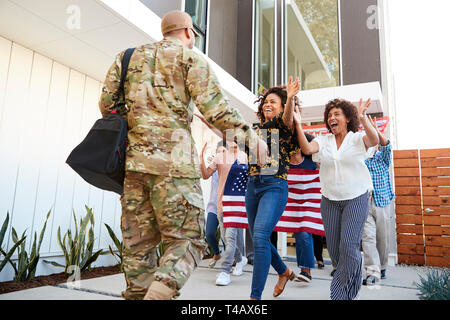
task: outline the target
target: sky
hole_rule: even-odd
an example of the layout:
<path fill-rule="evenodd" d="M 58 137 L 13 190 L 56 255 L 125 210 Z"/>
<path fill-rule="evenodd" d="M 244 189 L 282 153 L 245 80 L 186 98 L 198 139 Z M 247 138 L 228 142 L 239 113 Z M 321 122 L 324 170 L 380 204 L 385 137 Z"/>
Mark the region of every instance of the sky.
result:
<path fill-rule="evenodd" d="M 390 43 L 391 63 L 394 76 L 395 89 L 397 136 L 398 149 L 411 149 L 450 148 L 450 6 L 450 0 L 388 0 L 390 28 Z"/>

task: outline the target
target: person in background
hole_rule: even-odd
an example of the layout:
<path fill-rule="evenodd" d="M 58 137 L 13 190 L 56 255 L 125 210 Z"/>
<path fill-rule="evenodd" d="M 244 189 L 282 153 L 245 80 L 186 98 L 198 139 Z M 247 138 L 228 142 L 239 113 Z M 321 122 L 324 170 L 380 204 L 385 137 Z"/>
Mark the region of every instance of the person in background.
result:
<path fill-rule="evenodd" d="M 291 157 L 288 179 L 289 185 L 289 197 L 286 211 L 299 225 L 299 232 L 294 232 L 296 252 L 297 264 L 300 270 L 296 280 L 309 283 L 312 279 L 311 273 L 311 269 L 315 267 L 314 256 L 313 234 L 324 235 L 323 223 L 320 214 L 320 182 L 319 173 L 317 169 L 317 164 L 313 162 L 311 156 L 305 155 L 300 151 Z M 308 141 L 312 141 L 315 137 L 305 132 Z"/>
<path fill-rule="evenodd" d="M 313 238 L 314 254 L 318 267 L 318 269 L 323 269 L 325 266 L 323 258 L 323 242 L 325 237 L 319 235 L 313 234 Z"/>
<path fill-rule="evenodd" d="M 295 110 L 294 120 L 297 128 L 298 138 L 302 152 L 313 155 L 313 160 L 320 163 L 320 176 L 322 191 L 321 211 L 327 240 L 327 244 L 331 259 L 336 266 L 336 271 L 332 280 L 330 290 L 330 296 L 332 300 L 352 300 L 358 298 L 362 282 L 362 260 L 360 248 L 364 225 L 368 215 L 369 194 L 373 188 L 370 174 L 365 162 L 367 149 L 379 143 L 378 134 L 365 113 L 370 105 L 370 99 L 364 104 L 361 98 L 359 107 L 354 106 L 351 102 L 341 99 L 334 99 L 325 106 L 324 121 L 331 135 L 317 137 L 309 143 L 301 126 L 301 115 L 299 110 Z M 360 123 L 364 126 L 365 133 L 358 132 Z"/>
<path fill-rule="evenodd" d="M 248 170 L 247 163 L 247 157 L 246 153 L 240 150 L 236 142 L 226 141 L 227 147 L 223 153 L 217 153 L 212 162 L 207 168 L 202 159 L 201 164 L 201 170 L 203 179 L 208 179 L 214 172 L 218 171 L 217 206 L 217 216 L 221 230 L 222 238 L 225 242 L 225 251 L 223 254 L 223 259 L 221 265 L 221 271 L 218 275 L 216 281 L 216 285 L 221 286 L 226 286 L 230 284 L 231 280 L 230 276 L 233 263 L 236 261 L 236 265 L 233 271 L 233 275 L 242 275 L 243 268 L 247 263 L 247 259 L 241 251 L 243 244 L 243 230 L 239 228 L 224 228 L 223 221 L 223 206 L 222 201 L 228 177 L 232 170 L 240 170 L 240 165 L 245 165 L 246 174 Z M 207 143 L 203 147 L 201 158 L 203 159 Z"/>
<path fill-rule="evenodd" d="M 389 169 L 391 161 L 391 145 L 389 140 L 385 138 L 378 128 L 376 119 L 370 119 L 372 124 L 376 130 L 380 141 L 379 146 L 374 148 L 375 154 L 365 161 L 371 175 L 374 188 L 370 195 L 369 214 L 364 227 L 364 231 L 362 240 L 362 244 L 364 255 L 364 264 L 366 273 L 366 277 L 363 281 L 363 285 L 373 285 L 377 280 L 386 278 L 386 270 L 388 263 L 389 250 L 390 212 L 390 203 L 395 196 L 391 185 Z"/>
<path fill-rule="evenodd" d="M 300 85 L 298 77 L 295 81 L 290 77 L 287 87 L 274 87 L 267 90 L 258 100 L 259 104 L 257 115 L 260 120 L 259 136 L 265 139 L 270 147 L 271 153 L 266 163 L 257 162 L 253 153 L 249 151 L 249 179 L 245 196 L 245 203 L 247 216 L 254 247 L 254 263 L 250 299 L 259 300 L 263 292 L 271 264 L 279 276 L 272 295 L 276 297 L 282 293 L 287 282 L 294 279 L 295 275 L 285 264 L 282 260 L 276 249 L 270 241 L 270 237 L 284 210 L 288 197 L 288 184 L 287 179 L 290 158 L 298 149 L 297 140 L 294 133 L 293 112 L 294 101 L 300 89 Z"/>
<path fill-rule="evenodd" d="M 219 226 L 219 222 L 217 216 L 217 202 L 218 176 L 217 172 L 214 172 L 211 178 L 211 188 L 210 199 L 207 206 L 206 212 L 208 213 L 206 221 L 206 240 L 212 249 L 214 255 L 211 260 L 208 267 L 213 268 L 221 257 L 219 248 L 219 244 L 216 236 L 217 230 Z M 223 142 L 220 141 L 217 146 L 216 154 L 225 152 L 227 150 L 222 146 Z M 200 161 L 205 161 L 202 157 Z"/>

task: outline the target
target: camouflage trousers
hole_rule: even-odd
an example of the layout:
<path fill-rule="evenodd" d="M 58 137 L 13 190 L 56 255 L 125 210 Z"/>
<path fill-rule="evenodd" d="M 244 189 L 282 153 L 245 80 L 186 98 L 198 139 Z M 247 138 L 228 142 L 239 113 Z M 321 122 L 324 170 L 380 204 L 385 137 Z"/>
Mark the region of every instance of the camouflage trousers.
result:
<path fill-rule="evenodd" d="M 201 259 L 206 246 L 204 239 L 204 213 L 202 195 L 199 179 L 177 178 L 127 171 L 124 184 L 124 192 L 121 198 L 122 209 L 121 226 L 124 247 L 123 254 L 123 265 L 127 288 L 121 295 L 128 300 L 139 300 L 144 298 L 148 288 L 153 281 L 158 281 L 176 291 L 175 297 L 179 296 L 179 292 Z"/>

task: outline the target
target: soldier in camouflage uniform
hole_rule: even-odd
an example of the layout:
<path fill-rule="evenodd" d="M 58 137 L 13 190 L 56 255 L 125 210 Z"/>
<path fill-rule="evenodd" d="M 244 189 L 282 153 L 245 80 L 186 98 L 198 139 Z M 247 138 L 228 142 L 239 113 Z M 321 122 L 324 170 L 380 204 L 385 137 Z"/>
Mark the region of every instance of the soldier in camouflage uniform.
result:
<path fill-rule="evenodd" d="M 245 139 L 247 146 L 251 139 L 259 139 L 237 110 L 231 109 L 214 73 L 204 58 L 192 50 L 196 35 L 189 15 L 178 10 L 167 14 L 162 20 L 161 26 L 164 39 L 158 42 L 137 47 L 132 56 L 125 83 L 125 101 L 127 106 L 128 136 L 129 143 L 126 156 L 126 170 L 123 194 L 121 198 L 122 209 L 121 226 L 124 246 L 123 261 L 127 288 L 121 295 L 126 299 L 170 299 L 175 298 L 199 262 L 206 247 L 204 239 L 204 212 L 198 159 L 191 134 L 190 126 L 193 116 L 192 100 L 206 119 L 222 132 L 227 129 L 239 129 L 238 134 L 247 133 Z M 120 84 L 122 52 L 116 58 L 107 74 L 99 104 L 102 115 L 110 113 Z M 157 246 L 161 242 L 165 250 L 158 262 Z M 268 147 L 259 140 L 259 147 L 263 151 Z"/>

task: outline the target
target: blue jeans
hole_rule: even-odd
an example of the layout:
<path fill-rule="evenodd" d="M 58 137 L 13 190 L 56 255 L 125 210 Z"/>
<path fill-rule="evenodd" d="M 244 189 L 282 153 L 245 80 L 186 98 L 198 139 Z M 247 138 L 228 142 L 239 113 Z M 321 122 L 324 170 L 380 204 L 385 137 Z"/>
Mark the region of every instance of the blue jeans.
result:
<path fill-rule="evenodd" d="M 298 233 L 294 233 L 296 250 L 297 265 L 301 268 L 314 268 L 315 265 L 314 254 L 313 238 L 312 234 L 305 232 L 300 232 Z"/>
<path fill-rule="evenodd" d="M 277 251 L 270 241 L 271 234 L 283 213 L 288 199 L 288 181 L 272 176 L 265 176 L 257 175 L 249 177 L 245 201 L 246 209 L 249 225 L 254 247 L 254 259 L 251 298 L 260 299 L 268 276 L 270 266 L 271 264 L 278 274 L 282 274 L 286 272 L 287 268 Z"/>
<path fill-rule="evenodd" d="M 207 217 L 206 226 L 206 240 L 207 242 L 211 247 L 215 255 L 218 255 L 220 252 L 216 236 L 217 228 L 219 224 L 217 217 L 217 215 L 211 212 L 209 212 Z"/>

